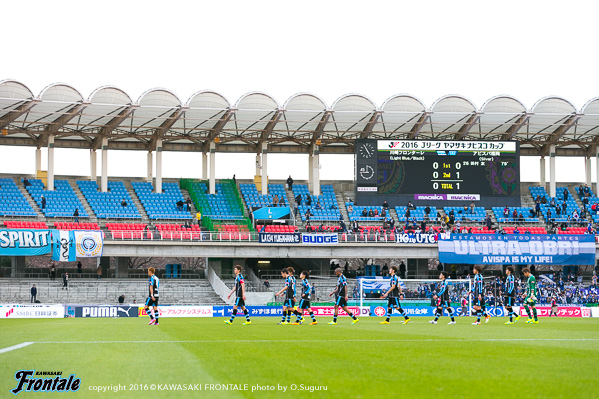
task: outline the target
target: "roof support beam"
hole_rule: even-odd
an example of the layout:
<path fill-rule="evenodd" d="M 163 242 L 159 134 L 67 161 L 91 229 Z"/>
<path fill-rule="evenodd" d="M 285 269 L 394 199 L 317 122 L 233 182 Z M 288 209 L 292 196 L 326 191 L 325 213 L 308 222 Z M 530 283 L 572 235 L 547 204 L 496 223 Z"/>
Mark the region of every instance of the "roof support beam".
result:
<path fill-rule="evenodd" d="M 564 135 L 570 128 L 576 124 L 579 119 L 584 115 L 580 114 L 573 114 L 567 118 L 551 135 L 547 137 L 547 143 L 543 145 L 542 155 L 549 155 L 549 150 L 551 145 L 557 145 L 560 138 L 564 136 Z"/>
<path fill-rule="evenodd" d="M 210 128 L 210 133 L 207 138 L 204 144 L 204 148 L 202 152 L 208 152 L 210 149 L 210 142 L 214 141 L 219 135 L 225 126 L 230 120 L 234 115 L 236 110 L 232 109 L 228 109 L 223 115 L 215 124 L 211 130 Z"/>
<path fill-rule="evenodd" d="M 155 150 L 159 139 L 160 141 L 164 137 L 165 133 L 184 115 L 187 108 L 181 107 L 174 112 L 156 129 L 154 134 L 150 142 L 149 147 L 149 151 Z"/>
<path fill-rule="evenodd" d="M 32 100 L 28 102 L 7 113 L 0 121 L 0 130 L 3 129 L 23 115 L 30 111 L 35 106 L 41 102 L 37 100 Z"/>
<path fill-rule="evenodd" d="M 409 139 L 416 139 L 424 125 L 430 120 L 431 112 L 424 112 L 416 123 L 411 130 L 408 136 Z"/>
<path fill-rule="evenodd" d="M 115 129 L 123 123 L 126 119 L 130 117 L 137 107 L 137 106 L 130 105 L 123 110 L 116 116 L 112 119 L 104 126 L 100 130 L 99 135 L 95 138 L 92 149 L 97 149 L 101 148 L 102 139 L 108 136 Z"/>
<path fill-rule="evenodd" d="M 278 109 L 267 124 L 262 132 L 261 137 L 257 145 L 258 152 L 262 152 L 263 144 L 266 143 L 270 135 L 276 126 L 284 112 L 284 110 Z"/>
<path fill-rule="evenodd" d="M 321 137 L 332 114 L 332 110 L 329 110 L 325 111 L 321 119 L 313 133 L 312 136 L 311 142 L 309 146 L 310 147 L 310 151 L 317 145 L 316 143 Z"/>
<path fill-rule="evenodd" d="M 477 112 L 477 113 L 472 114 L 464 124 L 455 135 L 455 139 L 459 140 L 463 140 L 468 134 L 471 129 L 477 124 L 480 119 L 481 114 Z"/>
<path fill-rule="evenodd" d="M 505 141 L 506 140 L 512 140 L 513 138 L 523 126 L 527 123 L 531 116 L 531 114 L 527 113 L 523 113 L 505 133 L 504 136 Z"/>
<path fill-rule="evenodd" d="M 82 103 L 73 107 L 68 111 L 57 119 L 52 122 L 48 125 L 44 131 L 44 134 L 48 135 L 57 133 L 61 128 L 78 115 L 90 105 L 89 103 Z"/>
<path fill-rule="evenodd" d="M 374 127 L 381 116 L 383 111 L 375 111 L 363 130 L 360 134 L 360 138 L 363 139 L 367 139 L 370 135 L 371 134 Z"/>

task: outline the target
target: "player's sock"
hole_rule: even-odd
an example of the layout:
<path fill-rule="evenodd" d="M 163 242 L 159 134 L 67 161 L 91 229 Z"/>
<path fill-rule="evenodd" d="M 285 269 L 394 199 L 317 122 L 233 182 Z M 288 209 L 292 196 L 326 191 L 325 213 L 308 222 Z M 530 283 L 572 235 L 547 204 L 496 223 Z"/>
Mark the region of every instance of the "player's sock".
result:
<path fill-rule="evenodd" d="M 400 307 L 398 310 L 399 312 L 406 320 L 409 319 L 409 318 L 406 313 L 404 309 Z"/>
<path fill-rule="evenodd" d="M 435 317 L 434 321 L 436 322 L 439 318 L 441 315 L 437 310 L 435 313 Z"/>
<path fill-rule="evenodd" d="M 509 321 L 512 322 L 513 320 L 513 309 L 510 307 L 506 307 L 507 312 L 508 310 Z"/>
<path fill-rule="evenodd" d="M 352 313 L 348 313 L 353 320 L 356 320 L 356 316 Z"/>
<path fill-rule="evenodd" d="M 231 316 L 229 321 L 232 323 L 233 322 L 235 317 L 236 317 L 237 310 L 235 309 L 233 309 Z"/>
<path fill-rule="evenodd" d="M 333 318 L 333 322 L 336 323 L 337 321 L 337 317 L 339 316 L 335 314 Z"/>
<path fill-rule="evenodd" d="M 452 308 L 450 306 L 447 310 L 451 319 L 452 322 L 456 320 L 454 318 L 454 313 Z"/>
<path fill-rule="evenodd" d="M 530 309 L 528 305 L 524 305 L 525 309 L 529 319 L 533 318 L 531 317 L 531 313 Z"/>
<path fill-rule="evenodd" d="M 146 309 L 145 311 L 148 316 L 153 320 L 154 318 L 153 313 L 150 309 Z"/>
<path fill-rule="evenodd" d="M 532 308 L 533 313 L 534 317 L 534 320 L 537 321 L 538 319 L 537 314 L 537 310 L 536 308 Z"/>
<path fill-rule="evenodd" d="M 286 310 L 283 310 L 281 321 L 281 323 L 285 322 L 286 314 Z"/>
<path fill-rule="evenodd" d="M 289 310 L 287 310 L 286 321 L 288 323 L 290 323 L 291 315 L 291 311 Z"/>
<path fill-rule="evenodd" d="M 244 312 L 246 319 L 249 323 L 250 319 L 249 313 L 247 309 L 245 309 Z"/>
<path fill-rule="evenodd" d="M 480 321 L 482 314 L 482 310 L 478 310 L 476 314 L 477 314 L 477 322 L 481 322 Z"/>
<path fill-rule="evenodd" d="M 309 314 L 313 321 L 314 321 L 315 323 L 316 319 L 313 312 L 310 312 Z"/>
<path fill-rule="evenodd" d="M 159 311 L 157 308 L 154 312 L 154 317 L 156 321 L 156 324 L 158 324 L 159 318 Z"/>
<path fill-rule="evenodd" d="M 392 310 L 393 309 L 389 308 L 388 307 L 386 317 L 386 321 L 388 322 L 390 321 L 391 313 L 392 315 Z"/>

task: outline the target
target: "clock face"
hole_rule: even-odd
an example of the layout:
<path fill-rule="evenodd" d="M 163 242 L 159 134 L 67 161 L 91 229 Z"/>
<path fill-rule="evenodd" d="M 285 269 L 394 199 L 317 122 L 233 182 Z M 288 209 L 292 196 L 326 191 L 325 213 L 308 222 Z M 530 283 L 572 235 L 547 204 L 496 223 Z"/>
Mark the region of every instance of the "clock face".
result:
<path fill-rule="evenodd" d="M 369 165 L 365 165 L 361 167 L 359 171 L 361 177 L 365 180 L 370 180 L 373 178 L 375 173 L 373 167 Z"/>
<path fill-rule="evenodd" d="M 373 157 L 375 154 L 375 150 L 374 146 L 370 143 L 365 143 L 363 144 L 362 144 L 359 150 L 360 156 L 363 158 L 367 159 Z"/>

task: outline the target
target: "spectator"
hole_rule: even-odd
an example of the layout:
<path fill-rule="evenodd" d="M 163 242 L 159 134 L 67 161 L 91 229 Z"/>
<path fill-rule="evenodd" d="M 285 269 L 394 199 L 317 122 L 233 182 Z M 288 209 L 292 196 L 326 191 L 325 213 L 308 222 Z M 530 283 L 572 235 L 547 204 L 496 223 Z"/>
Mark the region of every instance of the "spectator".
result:
<path fill-rule="evenodd" d="M 68 291 L 68 272 L 64 272 L 62 276 L 63 281 L 63 285 L 62 289 L 65 289 L 65 287 Z"/>
<path fill-rule="evenodd" d="M 202 215 L 199 209 L 196 214 L 196 219 L 199 227 L 200 226 L 201 226 Z"/>
<path fill-rule="evenodd" d="M 352 228 L 354 232 L 354 233 L 358 233 L 360 228 L 357 220 L 354 220 L 352 223 Z"/>
<path fill-rule="evenodd" d="M 33 284 L 31 290 L 31 303 L 36 303 L 37 299 L 37 289 L 35 284 Z"/>
<path fill-rule="evenodd" d="M 50 275 L 51 281 L 54 281 L 56 276 L 56 268 L 54 264 L 52 264 L 50 270 Z"/>
<path fill-rule="evenodd" d="M 32 185 L 26 177 L 23 180 L 23 184 L 25 188 L 26 188 Z"/>
<path fill-rule="evenodd" d="M 100 280 L 102 276 L 102 266 L 98 266 L 97 271 L 97 279 Z"/>
<path fill-rule="evenodd" d="M 400 278 L 405 279 L 406 277 L 406 266 L 404 262 L 403 261 L 400 263 L 399 270 L 400 274 Z"/>
<path fill-rule="evenodd" d="M 415 210 L 417 208 L 410 202 L 412 201 L 408 201 L 407 208 L 411 210 Z"/>
<path fill-rule="evenodd" d="M 183 211 L 183 203 L 184 205 L 183 201 L 179 200 L 176 203 L 177 208 L 179 211 Z"/>
<path fill-rule="evenodd" d="M 277 194 L 275 194 L 273 200 L 273 206 L 278 206 L 279 200 L 279 198 Z"/>
<path fill-rule="evenodd" d="M 387 212 L 386 208 L 383 208 L 380 215 L 383 218 L 385 218 L 387 214 L 386 212 Z"/>
<path fill-rule="evenodd" d="M 538 217 L 541 211 L 540 201 L 536 201 L 535 206 L 535 216 L 537 216 Z"/>
<path fill-rule="evenodd" d="M 188 197 L 186 200 L 186 207 L 188 212 L 192 210 L 191 209 L 192 200 Z"/>
<path fill-rule="evenodd" d="M 390 218 L 389 219 L 389 227 L 392 229 L 396 228 L 395 227 L 395 221 L 392 217 Z"/>
<path fill-rule="evenodd" d="M 372 209 L 369 209 L 368 213 L 368 217 L 374 217 L 374 213 Z"/>
<path fill-rule="evenodd" d="M 81 277 L 82 271 L 82 266 L 81 261 L 78 261 L 77 264 L 77 272 L 79 277 Z"/>
<path fill-rule="evenodd" d="M 126 207 L 128 205 L 126 200 L 124 198 L 121 202 L 121 206 L 124 207 Z"/>
<path fill-rule="evenodd" d="M 288 190 L 292 191 L 292 189 L 294 181 L 290 175 L 289 175 L 288 179 L 286 181 Z"/>
<path fill-rule="evenodd" d="M 487 215 L 485 220 L 485 224 L 488 230 L 491 230 L 493 226 L 493 225 L 492 221 L 489 215 Z"/>
<path fill-rule="evenodd" d="M 514 234 L 519 234 L 520 232 L 517 226 L 516 226 L 514 230 L 513 231 Z"/>
<path fill-rule="evenodd" d="M 306 205 L 309 207 L 311 207 L 312 201 L 312 199 L 309 193 L 307 196 L 306 203 Z"/>
<path fill-rule="evenodd" d="M 514 222 L 516 222 L 518 217 L 518 213 L 516 209 L 514 209 L 512 213 L 512 218 Z"/>
<path fill-rule="evenodd" d="M 346 232 L 346 225 L 342 219 L 339 223 L 339 226 L 342 233 Z"/>
<path fill-rule="evenodd" d="M 559 216 L 561 215 L 561 209 L 563 208 L 559 207 L 556 207 L 555 212 L 556 210 L 556 215 Z"/>
<path fill-rule="evenodd" d="M 232 178 L 233 183 L 236 187 L 237 184 L 236 183 L 236 175 L 234 174 Z"/>
<path fill-rule="evenodd" d="M 404 215 L 406 219 L 406 222 L 407 220 L 411 215 L 410 209 L 408 208 L 407 208 L 405 213 Z"/>
<path fill-rule="evenodd" d="M 430 215 L 431 209 L 429 205 L 427 204 L 424 210 L 424 211 L 426 215 Z"/>
<path fill-rule="evenodd" d="M 565 215 L 567 212 L 567 203 L 564 199 L 564 202 L 562 204 L 562 213 Z"/>
<path fill-rule="evenodd" d="M 294 216 L 297 217 L 299 206 L 298 208 L 298 203 L 296 202 L 295 201 L 293 206 L 294 210 Z"/>
<path fill-rule="evenodd" d="M 264 284 L 265 287 L 268 291 L 270 287 L 270 283 L 268 279 L 265 279 L 263 284 Z"/>
<path fill-rule="evenodd" d="M 546 196 L 541 197 L 541 201 L 540 199 L 541 204 L 547 204 L 547 201 Z"/>
<path fill-rule="evenodd" d="M 575 209 L 572 214 L 572 217 L 575 223 L 578 223 L 579 219 L 579 215 L 576 209 Z"/>
<path fill-rule="evenodd" d="M 44 195 L 42 195 L 41 198 L 41 208 L 43 211 L 46 207 L 46 199 Z"/>
<path fill-rule="evenodd" d="M 79 217 L 78 219 L 79 215 L 78 208 L 76 208 L 73 214 L 75 224 L 76 223 L 80 222 L 79 221 Z"/>
<path fill-rule="evenodd" d="M 470 205 L 470 213 L 473 214 L 475 213 L 475 204 L 473 200 Z"/>
<path fill-rule="evenodd" d="M 125 296 L 123 293 L 122 295 L 118 297 L 118 302 L 119 304 L 123 304 L 125 300 Z"/>
<path fill-rule="evenodd" d="M 316 202 L 315 209 L 320 210 L 321 208 L 320 202 Z"/>
<path fill-rule="evenodd" d="M 368 213 L 367 208 L 363 208 L 362 213 L 362 217 L 367 217 L 368 215 Z"/>
<path fill-rule="evenodd" d="M 374 217 L 378 217 L 379 216 L 379 212 L 377 208 L 375 208 L 374 211 Z"/>
<path fill-rule="evenodd" d="M 503 217 L 507 219 L 509 216 L 509 207 L 505 206 L 503 212 Z"/>
<path fill-rule="evenodd" d="M 555 197 L 554 199 L 552 196 L 550 203 L 548 204 L 552 207 L 556 207 Z"/>
<path fill-rule="evenodd" d="M 385 200 L 383 203 L 382 207 L 384 208 L 382 209 L 388 209 L 389 206 L 387 201 Z"/>
<path fill-rule="evenodd" d="M 284 207 L 286 205 L 285 200 L 283 196 L 282 195 L 279 199 L 279 206 Z"/>
<path fill-rule="evenodd" d="M 348 205 L 347 210 L 348 214 L 354 213 L 353 212 L 354 210 L 352 205 L 350 205 L 352 204 Z"/>
<path fill-rule="evenodd" d="M 295 200 L 298 205 L 301 204 L 302 200 L 302 198 L 301 194 L 298 194 L 295 198 Z"/>
<path fill-rule="evenodd" d="M 565 202 L 569 199 L 568 198 L 569 193 L 567 188 L 564 188 L 563 194 L 564 198 L 564 202 Z"/>

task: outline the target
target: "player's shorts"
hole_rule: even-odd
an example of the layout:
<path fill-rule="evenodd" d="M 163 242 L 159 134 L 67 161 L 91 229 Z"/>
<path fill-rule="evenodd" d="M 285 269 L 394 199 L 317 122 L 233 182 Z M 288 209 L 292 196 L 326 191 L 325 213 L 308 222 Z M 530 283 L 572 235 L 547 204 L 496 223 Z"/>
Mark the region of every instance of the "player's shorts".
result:
<path fill-rule="evenodd" d="M 505 305 L 503 306 L 510 307 L 511 307 L 515 305 L 515 297 L 513 296 L 506 296 L 505 299 Z"/>
<path fill-rule="evenodd" d="M 437 300 L 437 307 L 445 308 L 449 308 L 450 306 L 450 302 L 439 298 Z"/>
<path fill-rule="evenodd" d="M 145 304 L 145 306 L 151 307 L 156 306 L 158 306 L 158 302 L 159 298 L 157 297 L 155 297 L 155 300 L 151 300 L 153 299 L 149 296 L 146 301 Z"/>
<path fill-rule="evenodd" d="M 310 304 L 310 300 L 308 299 L 301 299 L 299 304 L 299 308 L 302 309 L 306 309 L 311 308 Z"/>
<path fill-rule="evenodd" d="M 347 302 L 345 298 L 346 297 L 339 297 L 337 298 L 335 303 L 337 307 L 338 306 L 342 307 L 347 306 Z"/>
<path fill-rule="evenodd" d="M 235 302 L 235 306 L 242 307 L 246 306 L 245 305 L 245 302 L 242 297 L 237 297 Z"/>
<path fill-rule="evenodd" d="M 524 303 L 529 306 L 536 306 L 536 301 L 531 298 L 525 298 L 525 299 Z"/>
<path fill-rule="evenodd" d="M 401 308 L 401 304 L 400 303 L 399 298 L 395 297 L 388 297 L 388 308 L 399 307 Z"/>
<path fill-rule="evenodd" d="M 286 299 L 284 303 L 285 308 L 286 307 L 293 308 L 295 307 L 295 299 Z"/>
<path fill-rule="evenodd" d="M 485 305 L 485 300 L 484 295 L 479 301 L 478 296 L 476 296 L 473 305 L 476 306 L 484 307 Z"/>

